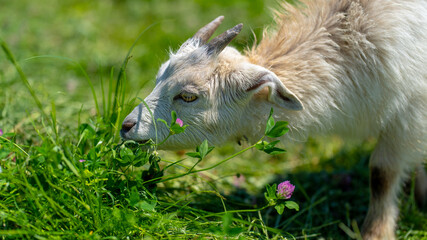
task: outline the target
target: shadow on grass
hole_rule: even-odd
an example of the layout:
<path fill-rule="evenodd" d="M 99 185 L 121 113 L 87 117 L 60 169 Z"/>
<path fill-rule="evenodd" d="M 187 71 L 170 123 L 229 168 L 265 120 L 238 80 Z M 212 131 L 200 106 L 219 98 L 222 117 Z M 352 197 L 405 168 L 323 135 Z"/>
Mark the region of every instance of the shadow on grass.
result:
<path fill-rule="evenodd" d="M 258 213 L 242 213 L 238 215 L 243 219 L 249 219 L 261 216 L 265 225 L 291 234 L 296 237 L 300 236 L 311 237 L 323 237 L 327 239 L 351 239 L 339 226 L 340 222 L 354 231 L 354 221 L 360 229 L 367 211 L 369 202 L 369 158 L 372 146 L 363 145 L 359 148 L 348 149 L 344 148 L 338 153 L 327 159 L 322 159 L 313 172 L 306 166 L 301 170 L 296 169 L 293 173 L 275 176 L 269 184 L 279 183 L 288 179 L 296 185 L 296 190 L 291 199 L 300 205 L 300 211 L 287 210 L 281 215 L 277 214 L 274 208 L 270 207 Z M 400 239 L 416 239 L 421 236 L 426 236 L 427 216 L 426 211 L 421 212 L 415 205 L 414 199 L 410 195 L 410 187 L 405 187 L 406 191 L 400 195 L 401 208 L 397 233 Z M 256 208 L 267 205 L 264 195 L 264 188 L 258 194 L 250 194 L 244 188 L 236 187 L 231 193 L 223 195 L 225 208 L 229 211 L 234 210 Z M 203 193 L 197 196 L 197 201 L 189 205 L 212 212 L 224 211 L 224 207 L 215 195 Z M 330 171 L 318 169 L 332 169 Z"/>
<path fill-rule="evenodd" d="M 284 232 L 290 233 L 294 236 L 321 237 L 340 239 L 348 237 L 339 227 L 339 223 L 343 223 L 350 228 L 352 221 L 356 221 L 360 228 L 368 207 L 369 197 L 368 162 L 371 148 L 363 147 L 351 150 L 344 149 L 328 159 L 321 159 L 320 164 L 316 169 L 332 169 L 331 171 L 321 170 L 310 171 L 310 167 L 305 166 L 302 170 L 296 169 L 293 173 L 275 176 L 270 184 L 279 183 L 285 180 L 289 180 L 296 185 L 296 190 L 291 199 L 300 205 L 300 211 L 287 210 L 280 216 L 272 206 L 259 212 L 243 212 L 235 214 L 239 218 L 253 221 L 261 216 L 264 225 Z M 202 192 L 192 195 L 192 200 L 188 205 L 194 208 L 216 213 L 225 211 L 261 208 L 267 204 L 264 195 L 265 188 L 255 194 L 251 194 L 243 188 L 235 187 L 230 193 L 218 195 L 213 192 Z M 224 201 L 218 201 L 221 196 Z"/>

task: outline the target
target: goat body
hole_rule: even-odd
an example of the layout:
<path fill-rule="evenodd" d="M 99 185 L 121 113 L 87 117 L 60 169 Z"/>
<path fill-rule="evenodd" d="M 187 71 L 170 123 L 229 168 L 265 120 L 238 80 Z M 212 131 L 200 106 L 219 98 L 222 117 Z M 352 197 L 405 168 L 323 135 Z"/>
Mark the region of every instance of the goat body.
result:
<path fill-rule="evenodd" d="M 206 43 L 222 20 L 222 16 L 216 19 L 183 44 L 160 68 L 155 89 L 145 100 L 155 118 L 170 119 L 169 112 L 175 110 L 184 123 L 190 125 L 184 133 L 169 138 L 163 146 L 168 149 L 193 147 L 205 139 L 216 146 L 230 140 L 245 138 L 252 142 L 257 141 L 263 134 L 266 119 L 271 107 L 275 107 L 275 118 L 289 122 L 290 131 L 288 135 L 289 139 L 303 139 L 310 134 L 334 133 L 347 137 L 364 139 L 369 136 L 378 136 L 378 142 L 370 160 L 370 178 L 371 196 L 369 208 L 362 230 L 364 239 L 393 239 L 398 213 L 397 198 L 401 185 L 411 170 L 418 168 L 422 170 L 419 176 L 425 176 L 422 165 L 425 156 L 427 131 L 427 0 L 320 0 L 305 2 L 300 9 L 284 3 L 281 10 L 276 12 L 276 26 L 265 31 L 262 41 L 244 54 L 226 45 L 240 32 L 241 24 Z M 152 117 L 142 103 L 125 119 L 121 134 L 123 138 L 144 141 L 156 137 Z M 420 199 L 427 197 L 426 179 L 421 179 L 417 189 Z M 167 128 L 158 128 L 159 141 L 167 137 Z"/>

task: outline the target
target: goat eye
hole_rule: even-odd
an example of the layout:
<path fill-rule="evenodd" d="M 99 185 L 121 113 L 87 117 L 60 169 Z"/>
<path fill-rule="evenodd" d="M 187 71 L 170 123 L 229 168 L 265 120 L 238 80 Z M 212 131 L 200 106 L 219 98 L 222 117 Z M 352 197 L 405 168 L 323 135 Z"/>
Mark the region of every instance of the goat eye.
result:
<path fill-rule="evenodd" d="M 179 96 L 180 98 L 186 102 L 192 102 L 196 100 L 197 98 L 197 96 L 192 94 L 186 93 L 181 93 Z"/>

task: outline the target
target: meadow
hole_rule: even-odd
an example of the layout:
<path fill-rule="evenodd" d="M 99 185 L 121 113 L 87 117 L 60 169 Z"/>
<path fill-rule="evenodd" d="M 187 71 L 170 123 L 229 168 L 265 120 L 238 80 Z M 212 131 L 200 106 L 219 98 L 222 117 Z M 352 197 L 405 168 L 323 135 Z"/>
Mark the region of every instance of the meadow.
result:
<path fill-rule="evenodd" d="M 92 1 L 65 0 L 13 1 L 0 0 L 0 239 L 360 239 L 359 230 L 369 202 L 368 164 L 370 152 L 375 145 L 375 139 L 368 139 L 362 143 L 336 137 L 315 136 L 302 143 L 281 143 L 276 150 L 270 145 L 238 145 L 234 143 L 213 148 L 203 143 L 196 149 L 188 151 L 145 151 L 138 143 L 121 141 L 119 134 L 122 120 L 154 87 L 156 73 L 161 63 L 167 59 L 170 50 L 175 50 L 202 26 L 222 14 L 226 19 L 216 32 L 222 32 L 238 23 L 244 23 L 244 29 L 231 44 L 241 51 L 261 38 L 263 28 L 274 21 L 270 10 L 278 7 L 275 0 L 192 1 L 178 0 L 114 0 Z M 427 239 L 427 214 L 416 207 L 413 195 L 413 182 L 409 182 L 402 194 L 397 234 L 400 239 Z M 275 198 L 270 186 L 288 180 L 297 187 L 288 204 Z M 265 133 L 275 136 L 286 132 L 277 121 Z M 183 130 L 173 122 L 168 123 L 175 133 Z"/>

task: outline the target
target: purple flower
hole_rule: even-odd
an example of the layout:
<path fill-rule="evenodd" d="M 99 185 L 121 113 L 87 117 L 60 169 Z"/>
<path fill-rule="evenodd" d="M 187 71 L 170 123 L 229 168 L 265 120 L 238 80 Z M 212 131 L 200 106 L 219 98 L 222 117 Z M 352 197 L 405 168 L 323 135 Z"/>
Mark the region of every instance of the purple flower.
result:
<path fill-rule="evenodd" d="M 80 158 L 79 162 L 85 162 L 87 160 L 81 159 Z"/>
<path fill-rule="evenodd" d="M 287 199 L 291 198 L 293 191 L 294 193 L 295 188 L 296 187 L 289 182 L 291 181 L 284 181 L 278 185 L 277 192 L 277 197 L 280 199 Z"/>
<path fill-rule="evenodd" d="M 3 131 L 4 130 L 0 129 L 0 136 L 3 135 Z"/>
<path fill-rule="evenodd" d="M 178 119 L 177 117 L 176 122 L 181 128 L 183 125 L 183 121 L 179 118 Z"/>

